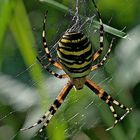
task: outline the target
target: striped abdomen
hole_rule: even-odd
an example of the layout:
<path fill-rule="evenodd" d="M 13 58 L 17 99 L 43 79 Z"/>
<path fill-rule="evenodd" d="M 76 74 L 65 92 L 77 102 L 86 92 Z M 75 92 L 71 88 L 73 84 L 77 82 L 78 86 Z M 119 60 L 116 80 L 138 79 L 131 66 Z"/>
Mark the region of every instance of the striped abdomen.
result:
<path fill-rule="evenodd" d="M 59 61 L 61 64 L 64 70 L 71 78 L 75 78 L 87 76 L 89 73 L 91 69 L 92 61 L 92 48 L 91 44 L 88 39 L 83 33 L 77 32 L 66 32 L 59 41 L 57 51 Z"/>

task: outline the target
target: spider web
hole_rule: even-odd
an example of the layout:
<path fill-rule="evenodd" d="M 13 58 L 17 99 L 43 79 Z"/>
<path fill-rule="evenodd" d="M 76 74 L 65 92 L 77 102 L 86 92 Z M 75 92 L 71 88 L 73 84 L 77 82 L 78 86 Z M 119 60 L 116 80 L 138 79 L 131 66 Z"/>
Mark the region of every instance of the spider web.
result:
<path fill-rule="evenodd" d="M 96 125 L 100 122 L 100 118 L 96 113 L 98 108 L 100 110 L 101 106 L 104 104 L 102 101 L 98 102 L 98 100 L 91 91 L 86 91 L 88 90 L 84 88 L 82 91 L 78 91 L 78 93 L 72 93 L 66 100 L 58 112 L 54 117 L 55 118 L 56 117 L 60 122 L 58 123 L 63 125 L 66 120 L 68 126 L 65 130 L 67 137 L 71 137 L 78 134 L 82 132 L 82 129 L 88 129 L 96 127 Z M 11 111 L 5 113 L 7 114 L 1 114 L 0 119 L 0 121 L 11 118 L 13 114 L 16 114 L 19 110 L 19 112 L 23 112 L 27 110 L 29 110 L 29 115 L 27 115 L 27 123 L 24 124 L 27 125 L 31 125 L 38 120 L 39 117 L 44 113 L 40 111 L 40 108 L 35 109 L 31 107 L 33 106 L 37 106 L 38 99 L 36 98 L 38 97 L 35 88 L 37 84 L 41 83 L 43 84 L 41 80 L 36 83 L 30 79 L 26 82 L 30 83 L 30 88 L 26 85 L 17 83 L 14 79 L 6 75 L 0 78 L 1 82 L 4 81 L 9 81 L 3 85 L 4 87 L 1 86 L 2 93 L 4 98 L 9 101 L 7 105 L 11 105 L 12 107 Z M 94 14 L 90 17 L 87 16 L 85 11 L 86 20 L 81 18 L 80 19 L 80 14 L 79 10 L 82 3 L 86 8 L 86 1 L 84 0 L 76 0 L 76 10 L 75 14 L 72 18 L 71 20 L 72 24 L 67 27 L 66 31 L 85 31 L 89 34 L 91 34 L 95 36 L 97 30 L 95 29 L 91 30 L 92 21 L 93 21 L 95 16 Z M 66 80 L 55 80 L 52 78 L 45 78 L 47 79 L 45 83 L 44 87 L 50 94 L 51 104 L 55 98 L 60 90 L 66 82 Z M 106 88 L 110 83 L 112 81 L 113 77 L 107 76 L 107 79 L 106 77 L 103 68 L 97 72 L 93 73 L 90 74 L 91 79 L 97 80 L 97 83 L 101 85 Z M 24 77 L 25 74 L 33 70 L 35 65 L 39 65 L 36 61 L 35 63 L 15 76 L 15 79 L 18 78 Z M 50 46 L 51 55 L 56 56 L 56 46 L 57 42 L 56 40 L 55 45 Z M 18 132 L 14 134 L 10 134 L 13 135 L 10 140 L 14 140 L 17 135 L 18 135 L 20 131 L 16 131 Z M 29 130 L 30 132 L 23 132 L 28 134 L 29 139 L 32 134 L 35 135 L 34 133 L 31 133 L 32 130 Z M 70 115 L 66 115 L 66 119 L 65 117 L 61 117 L 61 112 Z M 12 86 L 15 87 L 19 85 L 11 92 L 15 94 L 10 95 Z M 38 136 L 42 139 L 48 139 L 48 137 L 46 136 L 40 136 L 42 135 Z M 47 57 L 44 55 L 40 58 L 44 59 Z M 2 104 L 6 104 L 4 102 L 0 100 Z M 42 50 L 38 53 L 42 54 Z M 51 87 L 55 87 L 55 89 L 49 88 Z M 5 97 L 5 93 L 9 93 L 9 95 L 7 94 Z M 3 105 L 1 105 L 0 108 L 3 108 Z M 22 92 L 21 91 L 21 89 L 25 89 Z M 7 89 L 4 92 L 3 89 Z M 84 101 L 86 97 L 87 101 Z M 116 93 L 119 94 L 119 92 Z M 74 100 L 71 99 L 74 98 Z M 83 103 L 80 102 L 83 101 Z M 99 43 L 99 38 L 98 41 Z M 98 77 L 100 76 L 101 78 Z M 90 92 L 92 93 L 87 93 Z M 19 95 L 20 92 L 21 94 Z M 45 98 L 44 101 L 45 103 Z M 47 106 L 46 109 L 48 108 Z M 7 130 L 7 125 L 6 128 Z"/>

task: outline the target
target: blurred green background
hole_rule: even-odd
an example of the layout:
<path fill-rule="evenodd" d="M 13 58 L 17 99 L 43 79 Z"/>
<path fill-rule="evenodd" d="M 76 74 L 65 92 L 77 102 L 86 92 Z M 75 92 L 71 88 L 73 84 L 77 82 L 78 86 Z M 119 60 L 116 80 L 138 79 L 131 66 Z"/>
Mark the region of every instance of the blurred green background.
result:
<path fill-rule="evenodd" d="M 116 40 L 113 46 L 112 52 L 108 61 L 104 66 L 95 72 L 91 72 L 90 77 L 116 99 L 123 103 L 129 107 L 133 107 L 133 111 L 121 122 L 113 129 L 109 132 L 105 132 L 105 129 L 111 126 L 114 120 L 106 104 L 101 100 L 91 91 L 86 86 L 83 90 L 76 92 L 72 90 L 65 102 L 52 120 L 44 133 L 36 136 L 35 133 L 38 128 L 19 133 L 20 128 L 32 125 L 45 112 L 58 94 L 60 90 L 67 81 L 68 80 L 60 80 L 55 78 L 43 70 L 36 60 L 36 56 L 42 56 L 44 53 L 42 47 L 42 40 L 41 38 L 44 14 L 47 9 L 49 11 L 48 15 L 46 28 L 47 32 L 47 41 L 53 55 L 55 56 L 55 48 L 53 46 L 61 36 L 70 26 L 74 24 L 72 20 L 73 16 L 73 10 L 75 13 L 75 8 L 76 0 L 69 1 L 67 0 L 28 0 L 1 0 L 0 3 L 0 140 L 44 140 L 48 139 L 53 140 L 63 140 L 67 139 L 72 140 L 124 140 L 140 140 L 140 124 L 139 120 L 140 116 L 140 47 L 140 15 L 139 0 L 100 0 L 96 1 L 102 17 L 103 22 L 107 25 L 109 25 L 106 29 L 107 33 L 105 35 L 105 53 L 109 45 L 111 39 L 115 34 Z M 90 38 L 93 44 L 95 50 L 99 47 L 99 34 L 94 22 L 99 20 L 94 18 L 85 25 L 83 30 Z M 91 3 L 91 0 L 79 0 L 79 13 L 86 18 L 92 16 L 96 13 L 94 7 Z M 111 26 L 118 30 L 112 30 Z M 118 112 L 123 113 L 120 109 Z M 126 32 L 128 36 L 124 36 Z"/>

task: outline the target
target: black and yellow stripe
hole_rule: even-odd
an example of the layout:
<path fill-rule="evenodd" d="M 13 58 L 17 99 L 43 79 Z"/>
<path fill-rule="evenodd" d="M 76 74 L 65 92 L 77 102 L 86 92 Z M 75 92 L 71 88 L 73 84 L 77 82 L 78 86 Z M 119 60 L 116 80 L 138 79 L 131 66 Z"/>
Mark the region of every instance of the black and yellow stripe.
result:
<path fill-rule="evenodd" d="M 72 78 L 84 77 L 84 76 L 88 75 L 91 69 L 92 63 L 92 46 L 89 40 L 83 33 L 79 32 L 66 32 L 59 41 L 58 44 L 57 52 L 59 60 L 65 72 Z"/>
<path fill-rule="evenodd" d="M 62 75 L 58 74 L 50 69 L 48 67 L 43 61 L 43 60 L 37 57 L 38 61 L 41 63 L 42 67 L 46 70 L 51 74 L 60 79 L 69 77 L 70 81 L 66 84 L 57 97 L 46 113 L 35 123 L 31 126 L 26 128 L 19 129 L 22 131 L 28 130 L 42 123 L 43 123 L 43 127 L 38 132 L 42 132 L 48 125 L 51 119 L 57 111 L 70 91 L 73 87 L 73 86 L 78 90 L 82 89 L 85 84 L 88 88 L 89 88 L 104 101 L 109 107 L 115 119 L 114 125 L 107 129 L 108 130 L 112 129 L 115 125 L 123 119 L 132 109 L 133 108 L 128 108 L 122 104 L 115 100 L 105 91 L 102 88 L 86 77 L 90 72 L 97 69 L 101 66 L 103 66 L 107 59 L 109 54 L 110 54 L 113 42 L 114 39 L 112 39 L 110 46 L 107 52 L 101 61 L 97 64 L 93 66 L 92 67 L 92 62 L 96 60 L 99 57 L 103 50 L 104 46 L 103 42 L 104 40 L 104 28 L 100 13 L 94 1 L 95 0 L 92 0 L 93 3 L 98 15 L 100 24 L 100 46 L 98 50 L 93 54 L 92 51 L 92 46 L 89 40 L 83 33 L 74 31 L 72 32 L 67 32 L 62 36 L 58 42 L 58 46 L 57 50 L 58 58 L 59 62 L 52 58 L 52 57 L 48 48 L 46 39 L 45 37 L 46 33 L 45 29 L 45 25 L 47 14 L 46 12 L 45 17 L 43 23 L 43 29 L 42 36 L 43 46 L 46 53 L 46 55 L 50 63 L 54 65 L 57 68 L 65 71 L 66 74 L 62 74 Z M 114 107 L 115 106 L 117 106 L 122 109 L 127 113 L 123 114 L 120 118 L 117 113 Z"/>
<path fill-rule="evenodd" d="M 68 77 L 67 74 L 58 74 L 50 69 L 49 67 L 48 69 L 48 65 L 45 65 L 42 60 L 38 57 L 36 57 L 37 59 L 41 64 L 43 68 L 51 74 L 60 79 L 67 78 Z"/>
<path fill-rule="evenodd" d="M 91 1 L 93 2 L 95 9 L 96 7 L 96 11 L 99 19 L 100 25 L 100 47 L 93 56 L 93 60 L 95 61 L 100 55 L 102 53 L 104 46 L 103 42 L 104 40 L 104 28 L 101 16 L 99 11 L 94 0 Z"/>
<path fill-rule="evenodd" d="M 106 102 L 107 105 L 108 103 L 109 108 L 113 114 L 113 116 L 115 119 L 114 125 L 107 129 L 105 130 L 107 131 L 113 128 L 113 126 L 114 128 L 116 124 L 122 120 L 123 120 L 124 117 L 131 111 L 132 111 L 132 108 L 128 108 L 124 105 L 115 100 L 105 91 L 99 86 L 92 81 L 88 79 L 87 79 L 85 83 L 86 86 L 88 87 L 97 95 L 104 101 Z M 125 115 L 124 113 L 120 118 L 116 112 L 115 108 L 113 106 L 115 105 L 122 109 L 126 111 Z"/>
<path fill-rule="evenodd" d="M 39 119 L 36 123 L 29 127 L 20 129 L 20 131 L 23 131 L 28 130 L 40 124 L 45 121 L 45 124 L 44 122 L 43 127 L 38 131 L 41 132 L 46 128 L 46 127 L 50 121 L 51 119 L 54 115 L 58 109 L 64 101 L 68 94 L 71 89 L 72 89 L 73 85 L 71 82 L 68 82 L 60 92 L 60 93 L 57 97 L 54 102 L 50 107 L 48 111 Z"/>
<path fill-rule="evenodd" d="M 43 28 L 42 37 L 42 41 L 44 49 L 46 53 L 47 59 L 48 57 L 49 62 L 59 69 L 63 69 L 62 68 L 59 64 L 59 63 L 56 62 L 52 57 L 48 48 L 47 42 L 45 36 L 46 36 L 45 25 L 47 17 L 48 10 L 47 12 L 46 10 L 45 17 L 43 23 Z"/>
<path fill-rule="evenodd" d="M 38 131 L 41 132 L 47 127 L 47 126 L 53 116 L 64 101 L 68 94 L 71 89 L 72 89 L 73 85 L 71 82 L 68 82 L 67 85 L 66 84 L 62 90 L 61 90 L 60 94 L 59 94 L 54 102 L 50 107 L 47 114 L 50 114 L 46 117 L 45 115 L 42 120 L 44 120 L 44 118 L 48 118 L 47 119 L 43 125 L 43 127 Z"/>

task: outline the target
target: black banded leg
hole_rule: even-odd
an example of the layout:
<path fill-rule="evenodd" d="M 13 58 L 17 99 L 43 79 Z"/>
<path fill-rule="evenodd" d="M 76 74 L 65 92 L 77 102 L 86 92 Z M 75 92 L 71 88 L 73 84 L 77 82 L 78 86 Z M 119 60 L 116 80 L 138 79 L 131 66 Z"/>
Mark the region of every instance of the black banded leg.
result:
<path fill-rule="evenodd" d="M 123 120 L 126 115 L 132 110 L 132 108 L 128 108 L 126 107 L 122 104 L 115 100 L 109 95 L 100 87 L 97 85 L 92 81 L 88 79 L 87 81 L 86 79 L 85 85 L 88 87 L 104 101 L 106 102 L 106 105 L 107 103 L 111 111 L 112 112 L 115 119 L 114 125 L 107 129 L 105 130 L 107 131 L 115 127 L 116 124 L 122 120 Z M 123 108 L 126 112 L 127 113 L 123 114 L 123 116 L 119 117 L 118 116 L 113 106 L 114 105 L 115 105 L 121 108 L 122 110 Z"/>
<path fill-rule="evenodd" d="M 60 79 L 69 77 L 66 75 L 68 74 L 64 74 L 60 75 L 56 73 L 50 69 L 49 69 L 47 65 L 44 64 L 42 60 L 38 57 L 37 56 L 37 60 L 41 63 L 42 67 L 46 70 L 51 74 Z"/>
<path fill-rule="evenodd" d="M 96 7 L 96 9 L 98 16 L 100 24 L 100 47 L 97 51 L 97 53 L 96 51 L 94 55 L 93 56 L 93 60 L 95 60 L 99 57 L 103 50 L 104 44 L 103 46 L 104 37 L 103 33 L 104 35 L 104 28 L 103 24 L 100 13 L 97 7 L 95 2 L 94 1 L 94 0 L 91 1 L 93 2 L 95 9 Z"/>
<path fill-rule="evenodd" d="M 50 63 L 52 64 L 59 69 L 62 69 L 61 65 L 57 62 L 54 60 L 53 59 L 51 56 L 50 52 L 48 48 L 47 43 L 45 36 L 46 35 L 45 26 L 46 21 L 47 17 L 48 10 L 45 14 L 44 22 L 43 23 L 43 27 L 42 38 L 43 46 L 45 50 L 47 57 Z"/>
<path fill-rule="evenodd" d="M 93 66 L 92 65 L 91 71 L 95 70 L 102 66 L 103 66 L 107 59 L 111 51 L 114 39 L 115 38 L 113 38 L 110 44 L 109 48 L 107 52 L 101 61 L 97 64 Z"/>
<path fill-rule="evenodd" d="M 53 104 L 54 105 L 51 105 L 49 109 L 36 123 L 29 127 L 20 129 L 20 131 L 23 131 L 28 130 L 40 124 L 45 121 L 44 125 L 43 126 L 39 131 L 40 132 L 42 132 L 45 127 L 46 129 L 46 127 L 53 116 L 61 105 L 71 89 L 72 89 L 73 85 L 71 82 L 68 82 L 67 85 L 65 85 L 63 89 L 62 89 L 60 93 L 57 97 Z"/>
<path fill-rule="evenodd" d="M 66 86 L 65 84 L 65 86 L 61 91 L 59 95 L 57 97 L 53 104 L 54 105 L 51 105 L 50 109 L 49 107 L 49 112 L 50 114 L 47 119 L 43 126 L 39 131 L 39 133 L 43 131 L 47 126 L 49 122 L 56 112 L 63 102 L 66 97 L 72 88 L 73 86 L 74 85 L 70 82 L 68 82 Z"/>

